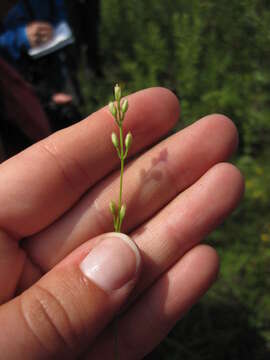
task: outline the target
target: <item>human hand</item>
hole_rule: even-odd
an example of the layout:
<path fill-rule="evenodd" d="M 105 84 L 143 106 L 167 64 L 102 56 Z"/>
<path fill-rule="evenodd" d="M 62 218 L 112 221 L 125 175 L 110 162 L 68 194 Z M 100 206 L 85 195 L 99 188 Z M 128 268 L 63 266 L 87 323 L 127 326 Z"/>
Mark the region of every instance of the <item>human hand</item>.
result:
<path fill-rule="evenodd" d="M 53 34 L 53 27 L 49 23 L 41 21 L 35 21 L 27 25 L 26 30 L 27 35 L 30 45 L 32 48 L 45 43 L 49 41 L 52 38 Z"/>
<path fill-rule="evenodd" d="M 57 94 L 53 94 L 52 99 L 53 102 L 58 105 L 62 105 L 66 104 L 71 103 L 73 99 L 71 95 L 63 93 L 55 93 Z"/>
<path fill-rule="evenodd" d="M 111 134 L 116 128 L 107 106 L 77 124 L 54 134 L 0 165 L 0 222 L 1 226 L 0 247 L 0 344 L 1 354 L 5 360 L 23 358 L 40 359 L 53 358 L 114 359 L 114 331 L 110 323 L 115 314 L 125 305 L 118 321 L 119 359 L 140 359 L 161 341 L 179 318 L 205 293 L 217 276 L 219 262 L 215 249 L 198 243 L 221 222 L 235 208 L 243 192 L 243 178 L 235 166 L 223 163 L 237 147 L 237 132 L 231 121 L 220 115 L 210 115 L 163 141 L 129 163 L 124 174 L 124 202 L 128 205 L 123 229 L 136 243 L 141 255 L 141 262 L 116 239 L 110 241 L 111 261 L 108 252 L 105 264 L 97 270 L 97 279 L 93 278 L 93 271 L 87 279 L 79 265 L 92 249 L 97 255 L 98 245 L 109 243 L 104 234 L 113 228 L 112 219 L 107 205 L 118 193 L 119 182 L 118 161 L 110 141 Z M 124 125 L 133 133 L 134 141 L 130 154 L 138 154 L 168 132 L 178 119 L 179 111 L 177 99 L 167 89 L 153 88 L 129 96 L 130 107 Z M 136 282 L 135 288 L 127 306 L 126 300 Z M 114 286 L 108 285 L 111 278 Z M 120 279 L 115 277 L 121 273 Z"/>

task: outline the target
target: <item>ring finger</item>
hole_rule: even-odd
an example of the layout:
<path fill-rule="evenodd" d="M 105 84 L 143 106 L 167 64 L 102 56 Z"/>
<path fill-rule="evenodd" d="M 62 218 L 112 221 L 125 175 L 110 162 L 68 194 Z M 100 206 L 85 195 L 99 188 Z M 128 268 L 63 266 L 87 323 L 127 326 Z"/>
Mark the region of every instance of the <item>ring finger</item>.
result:
<path fill-rule="evenodd" d="M 223 116 L 214 115 L 204 118 L 196 123 L 158 145 L 133 162 L 126 170 L 124 180 L 127 189 L 124 200 L 127 205 L 127 214 L 124 231 L 129 232 L 149 218 L 181 192 L 193 183 L 213 165 L 228 158 L 234 150 L 237 144 L 237 133 L 233 124 Z M 69 212 L 46 230 L 28 239 L 27 248 L 34 263 L 39 264 L 44 271 L 50 269 L 75 248 L 84 242 L 101 233 L 111 231 L 112 227 L 112 220 L 108 208 L 108 204 L 118 191 L 118 173 L 115 173 L 106 180 L 99 184 L 91 191 Z"/>

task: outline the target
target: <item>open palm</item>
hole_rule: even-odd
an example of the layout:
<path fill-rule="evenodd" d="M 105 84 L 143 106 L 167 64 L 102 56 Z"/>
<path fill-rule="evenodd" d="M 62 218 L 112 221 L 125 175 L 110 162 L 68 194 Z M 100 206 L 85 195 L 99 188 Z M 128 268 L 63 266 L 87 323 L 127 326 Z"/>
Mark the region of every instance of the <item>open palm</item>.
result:
<path fill-rule="evenodd" d="M 103 239 L 105 233 L 113 231 L 112 219 L 108 206 L 110 200 L 117 198 L 119 183 L 118 160 L 110 140 L 111 133 L 117 129 L 106 107 L 77 124 L 54 134 L 2 164 L 0 168 L 0 304 L 0 350 L 4 359 L 25 359 L 66 358 L 113 359 L 114 333 L 111 321 L 124 302 L 119 300 L 110 303 L 109 296 L 88 281 L 84 281 L 78 265 L 94 246 Z M 179 115 L 178 101 L 172 93 L 163 88 L 153 88 L 133 94 L 129 98 L 130 109 L 127 114 L 124 126 L 133 133 L 134 141 L 130 154 L 133 158 L 128 164 L 124 177 L 124 201 L 128 207 L 123 229 L 136 243 L 142 258 L 142 270 L 134 290 L 119 318 L 118 330 L 120 359 L 140 359 L 161 341 L 179 318 L 205 293 L 217 276 L 219 262 L 215 249 L 198 243 L 210 232 L 237 206 L 243 192 L 243 179 L 238 170 L 226 161 L 237 146 L 237 132 L 232 122 L 222 115 L 208 115 L 192 125 L 150 148 L 175 125 Z"/>

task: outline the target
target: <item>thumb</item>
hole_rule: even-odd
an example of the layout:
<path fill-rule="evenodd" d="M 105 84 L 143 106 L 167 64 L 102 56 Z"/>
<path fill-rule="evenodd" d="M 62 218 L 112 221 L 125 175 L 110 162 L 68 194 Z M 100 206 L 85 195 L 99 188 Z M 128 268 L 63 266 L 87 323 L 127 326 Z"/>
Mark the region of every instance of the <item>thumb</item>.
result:
<path fill-rule="evenodd" d="M 118 233 L 110 233 L 98 237 L 86 243 L 71 254 L 30 288 L 16 298 L 0 307 L 0 343 L 1 355 L 5 359 L 49 359 L 62 357 L 66 359 L 80 355 L 110 321 L 123 305 L 136 282 L 140 268 L 141 258 L 138 249 L 128 236 Z"/>

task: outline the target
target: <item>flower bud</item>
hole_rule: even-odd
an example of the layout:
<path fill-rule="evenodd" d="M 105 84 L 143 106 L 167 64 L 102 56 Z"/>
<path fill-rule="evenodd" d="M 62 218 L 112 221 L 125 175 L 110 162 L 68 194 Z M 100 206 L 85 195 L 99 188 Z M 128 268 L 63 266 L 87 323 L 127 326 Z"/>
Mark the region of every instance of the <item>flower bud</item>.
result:
<path fill-rule="evenodd" d="M 116 108 L 113 102 L 110 102 L 109 105 L 109 109 L 112 115 L 115 117 L 117 112 L 116 109 Z"/>
<path fill-rule="evenodd" d="M 131 132 L 130 132 L 126 135 L 125 142 L 125 146 L 127 150 L 131 147 L 133 139 Z"/>
<path fill-rule="evenodd" d="M 120 218 L 121 223 L 124 218 L 126 213 L 126 205 L 122 205 L 120 211 L 120 215 L 119 213 L 120 217 Z"/>
<path fill-rule="evenodd" d="M 116 214 L 116 206 L 114 202 L 115 201 L 110 201 L 109 207 L 111 212 L 113 216 Z"/>
<path fill-rule="evenodd" d="M 121 89 L 119 85 L 117 83 L 114 89 L 115 100 L 118 101 L 120 101 L 121 97 Z"/>
<path fill-rule="evenodd" d="M 128 101 L 126 98 L 123 102 L 122 107 L 121 105 L 121 110 L 123 114 L 127 112 L 128 108 Z"/>
<path fill-rule="evenodd" d="M 111 136 L 111 139 L 113 144 L 115 148 L 118 148 L 118 140 L 117 136 L 115 132 L 113 132 Z"/>

